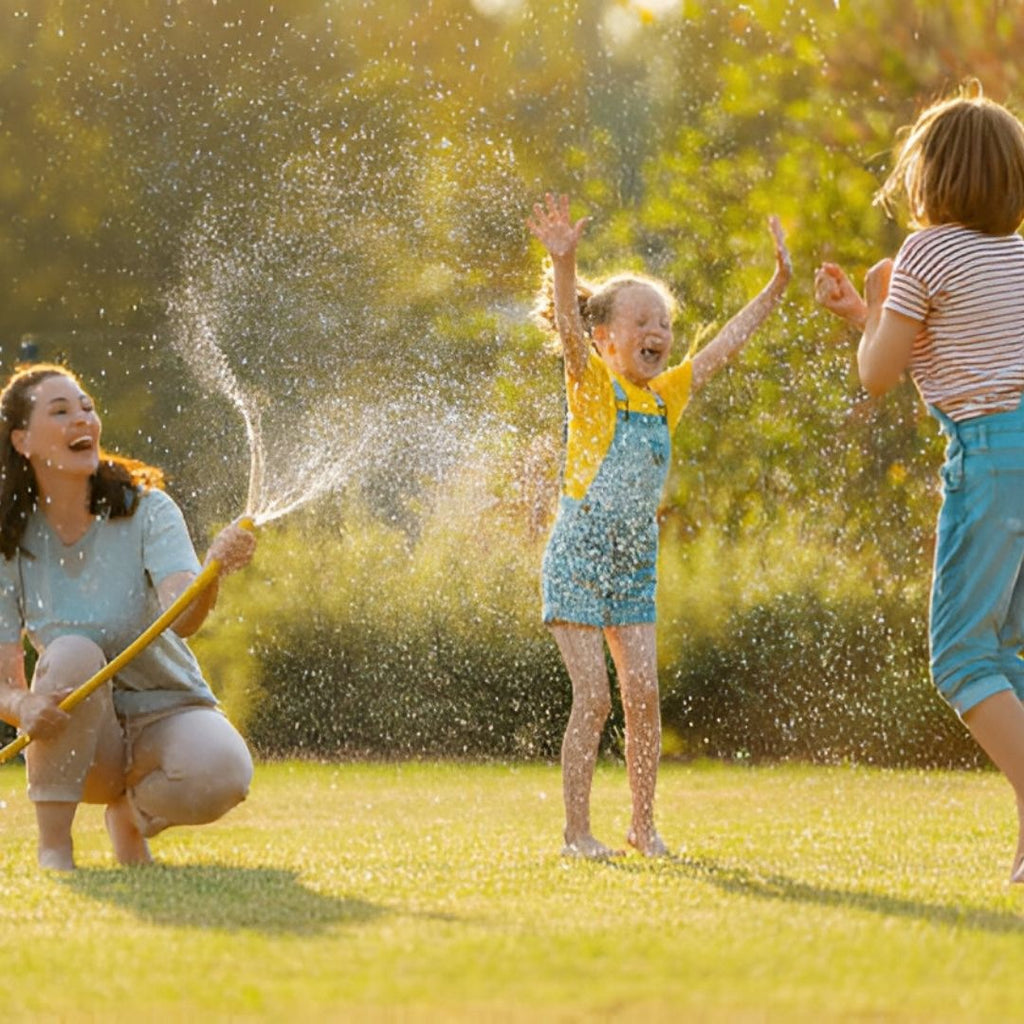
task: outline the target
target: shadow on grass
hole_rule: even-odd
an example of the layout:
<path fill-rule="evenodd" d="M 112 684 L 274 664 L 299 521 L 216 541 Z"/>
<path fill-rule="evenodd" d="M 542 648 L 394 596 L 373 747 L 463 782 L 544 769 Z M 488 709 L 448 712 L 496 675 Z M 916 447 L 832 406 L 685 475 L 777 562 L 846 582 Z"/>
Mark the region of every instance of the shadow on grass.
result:
<path fill-rule="evenodd" d="M 676 877 L 708 884 L 722 891 L 754 898 L 859 910 L 889 916 L 920 920 L 928 923 L 980 930 L 999 934 L 1024 932 L 1024 917 L 1015 913 L 943 904 L 903 898 L 883 893 L 816 885 L 791 878 L 778 872 L 762 873 L 723 865 L 709 858 L 673 857 L 655 861 L 609 860 L 600 862 L 619 871 L 649 874 L 667 878 Z"/>
<path fill-rule="evenodd" d="M 143 868 L 80 869 L 65 875 L 54 875 L 62 884 L 79 895 L 118 906 L 153 924 L 227 930 L 251 930 L 272 934 L 311 935 L 338 924 L 357 924 L 369 922 L 390 911 L 385 908 L 356 899 L 342 899 L 317 893 L 301 884 L 295 871 L 276 868 L 248 868 L 219 865 L 154 865 Z"/>

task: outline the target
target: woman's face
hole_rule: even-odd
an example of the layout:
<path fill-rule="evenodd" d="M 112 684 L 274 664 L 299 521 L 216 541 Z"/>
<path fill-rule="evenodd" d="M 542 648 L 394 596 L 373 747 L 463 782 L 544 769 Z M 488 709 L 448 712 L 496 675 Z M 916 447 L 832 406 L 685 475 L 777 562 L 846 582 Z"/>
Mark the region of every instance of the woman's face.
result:
<path fill-rule="evenodd" d="M 644 284 L 637 284 L 623 289 L 615 296 L 610 320 L 606 324 L 595 326 L 594 337 L 602 357 L 612 370 L 632 383 L 643 386 L 666 369 L 673 341 L 670 312 L 663 298 L 657 290 Z"/>
<path fill-rule="evenodd" d="M 10 432 L 14 449 L 27 458 L 37 475 L 56 472 L 87 477 L 95 473 L 99 462 L 101 423 L 91 399 L 71 377 L 56 375 L 44 379 L 30 391 L 31 411 L 26 428 Z"/>

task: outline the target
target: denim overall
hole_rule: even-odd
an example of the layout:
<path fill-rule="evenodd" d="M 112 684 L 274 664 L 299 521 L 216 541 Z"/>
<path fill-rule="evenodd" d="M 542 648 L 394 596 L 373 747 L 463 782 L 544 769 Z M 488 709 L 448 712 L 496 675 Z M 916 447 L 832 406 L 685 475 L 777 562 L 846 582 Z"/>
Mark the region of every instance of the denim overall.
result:
<path fill-rule="evenodd" d="M 545 622 L 559 621 L 604 626 L 654 622 L 658 542 L 657 511 L 667 475 L 670 451 L 670 435 L 664 402 L 657 394 L 658 414 L 631 412 L 627 394 L 618 381 L 613 379 L 616 409 L 615 432 L 608 451 L 585 495 L 580 500 L 562 494 L 554 529 L 545 552 L 542 570 L 543 616 Z"/>
<path fill-rule="evenodd" d="M 1024 401 L 1013 411 L 985 415 L 957 423 L 935 408 L 929 407 L 949 440 L 942 470 L 943 500 L 938 523 L 930 621 L 931 670 L 936 687 L 960 715 L 997 692 L 1012 690 L 1024 700 L 1024 545 Z"/>

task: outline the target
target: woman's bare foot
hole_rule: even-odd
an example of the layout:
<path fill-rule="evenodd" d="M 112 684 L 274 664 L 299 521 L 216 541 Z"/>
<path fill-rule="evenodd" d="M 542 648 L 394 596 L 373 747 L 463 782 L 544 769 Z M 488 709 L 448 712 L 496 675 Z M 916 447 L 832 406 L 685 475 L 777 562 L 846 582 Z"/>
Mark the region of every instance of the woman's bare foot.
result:
<path fill-rule="evenodd" d="M 591 835 L 587 834 L 570 841 L 567 836 L 562 852 L 562 856 L 596 860 L 606 859 L 623 855 L 622 851 L 617 851 L 612 849 L 599 841 Z"/>
<path fill-rule="evenodd" d="M 1024 884 L 1024 856 L 1022 856 L 1017 859 L 1016 865 L 1011 874 L 1010 881 L 1011 884 Z"/>
<path fill-rule="evenodd" d="M 653 858 L 670 856 L 668 849 L 656 831 L 652 829 L 644 833 L 639 833 L 631 828 L 627 835 L 627 842 L 644 856 Z"/>
<path fill-rule="evenodd" d="M 129 865 L 152 864 L 152 858 L 148 845 L 135 823 L 127 797 L 123 795 L 116 801 L 107 806 L 105 813 L 105 822 L 112 844 L 116 858 L 120 864 Z"/>
<path fill-rule="evenodd" d="M 38 828 L 37 857 L 39 866 L 45 870 L 66 871 L 74 870 L 72 827 L 77 807 L 76 802 L 48 801 L 39 801 L 34 804 Z"/>
<path fill-rule="evenodd" d="M 75 871 L 75 866 L 71 841 L 69 839 L 67 845 L 42 847 L 38 847 L 38 864 L 41 869 L 56 871 Z"/>

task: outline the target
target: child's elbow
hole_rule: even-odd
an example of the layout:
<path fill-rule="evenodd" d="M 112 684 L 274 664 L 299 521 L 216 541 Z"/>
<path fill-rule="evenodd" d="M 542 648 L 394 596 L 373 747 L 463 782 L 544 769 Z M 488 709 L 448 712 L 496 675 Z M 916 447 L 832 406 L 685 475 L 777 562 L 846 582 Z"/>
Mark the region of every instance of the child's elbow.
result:
<path fill-rule="evenodd" d="M 871 398 L 876 398 L 881 397 L 890 390 L 892 385 L 885 385 L 874 382 L 866 382 L 862 381 L 865 390 Z"/>
<path fill-rule="evenodd" d="M 879 321 L 870 316 L 858 349 L 857 362 L 860 380 L 865 389 L 874 397 L 885 394 L 900 382 L 911 361 L 914 342 L 921 330 L 921 324 L 913 319 L 885 309 Z"/>
<path fill-rule="evenodd" d="M 899 381 L 901 373 L 895 375 L 887 368 L 881 368 L 862 361 L 858 367 L 860 383 L 871 397 L 879 397 L 890 391 Z"/>

